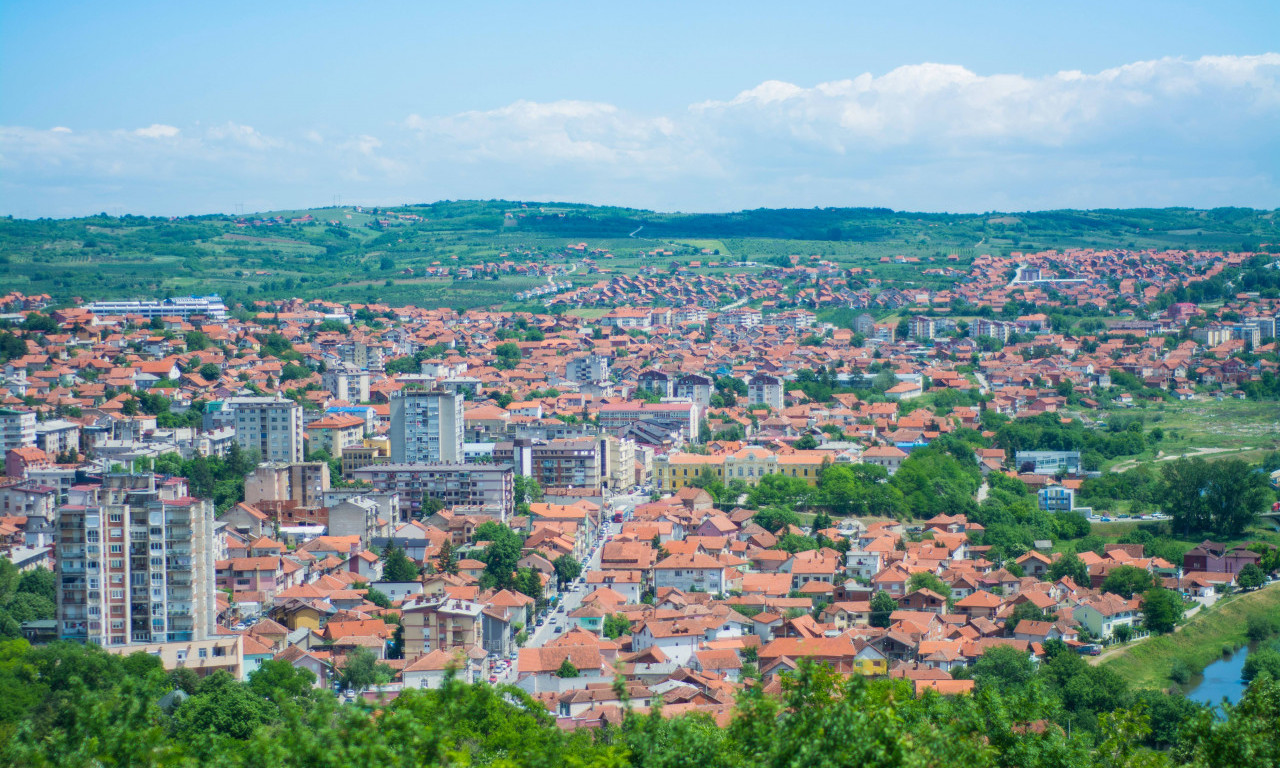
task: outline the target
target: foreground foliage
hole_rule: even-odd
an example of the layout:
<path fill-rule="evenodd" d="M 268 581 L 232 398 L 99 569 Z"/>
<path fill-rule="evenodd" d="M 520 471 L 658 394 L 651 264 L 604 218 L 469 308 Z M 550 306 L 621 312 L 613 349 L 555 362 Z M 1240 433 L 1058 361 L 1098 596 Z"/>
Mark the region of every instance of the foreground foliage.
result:
<path fill-rule="evenodd" d="M 166 675 L 155 658 L 142 654 L 124 657 L 64 642 L 34 649 L 22 640 L 0 645 L 0 764 L 20 766 L 284 766 L 418 765 L 724 767 L 952 765 L 1033 768 L 1059 766 L 1274 765 L 1279 754 L 1274 735 L 1280 724 L 1280 688 L 1269 673 L 1261 673 L 1224 720 L 1180 696 L 1130 691 L 1118 677 L 1058 647 L 1040 668 L 1010 649 L 994 649 L 972 669 L 978 688 L 973 696 L 913 695 L 910 682 L 842 678 L 824 666 L 804 663 L 783 681 L 779 695 L 767 694 L 757 684 L 741 695 L 731 722 L 719 724 L 701 713 L 666 718 L 658 706 L 596 730 L 562 731 L 543 706 L 512 686 L 467 685 L 450 678 L 440 691 L 406 691 L 390 703 L 341 705 L 332 694 L 312 688 L 313 677 L 282 662 L 268 662 L 243 684 L 220 672 L 199 680 L 188 669 Z"/>

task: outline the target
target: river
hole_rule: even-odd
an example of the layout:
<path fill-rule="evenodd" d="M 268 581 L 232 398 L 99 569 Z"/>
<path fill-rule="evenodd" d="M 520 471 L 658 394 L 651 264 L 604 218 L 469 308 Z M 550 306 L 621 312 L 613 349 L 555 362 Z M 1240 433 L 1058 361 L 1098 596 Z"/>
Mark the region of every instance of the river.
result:
<path fill-rule="evenodd" d="M 1242 677 L 1243 667 L 1249 651 L 1249 647 L 1242 647 L 1230 656 L 1226 656 L 1208 666 L 1201 675 L 1193 679 L 1193 687 L 1184 695 L 1191 700 L 1211 705 L 1219 705 L 1225 697 L 1230 703 L 1236 703 L 1242 694 L 1247 684 Z"/>

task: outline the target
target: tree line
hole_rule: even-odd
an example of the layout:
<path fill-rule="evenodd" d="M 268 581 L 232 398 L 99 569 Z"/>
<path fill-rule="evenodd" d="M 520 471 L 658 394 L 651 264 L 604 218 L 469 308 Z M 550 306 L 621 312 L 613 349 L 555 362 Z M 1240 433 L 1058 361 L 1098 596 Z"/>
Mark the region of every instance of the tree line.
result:
<path fill-rule="evenodd" d="M 463 683 L 453 675 L 437 690 L 407 690 L 391 701 L 342 703 L 331 693 L 313 687 L 314 676 L 285 662 L 267 661 L 242 683 L 221 670 L 203 678 L 186 668 L 167 673 L 150 654 L 114 655 L 95 647 L 60 642 L 37 648 L 17 640 L 0 643 L 0 762 L 17 766 L 257 766 L 444 765 L 652 767 L 699 765 L 708 768 L 830 766 L 913 767 L 959 765 L 987 768 L 1274 765 L 1280 760 L 1280 687 L 1268 670 L 1260 670 L 1237 705 L 1224 707 L 1223 716 L 1173 693 L 1131 689 L 1110 669 L 1089 665 L 1058 640 L 1048 643 L 1046 661 L 1038 666 L 1010 647 L 993 648 L 965 672 L 976 684 L 973 695 L 915 694 L 909 681 L 847 677 L 807 660 L 781 678 L 781 692 L 769 695 L 753 677 L 738 697 L 725 727 L 703 713 L 666 717 L 659 697 L 646 712 L 627 706 L 621 719 L 594 729 L 562 730 L 542 704 L 515 687 Z"/>

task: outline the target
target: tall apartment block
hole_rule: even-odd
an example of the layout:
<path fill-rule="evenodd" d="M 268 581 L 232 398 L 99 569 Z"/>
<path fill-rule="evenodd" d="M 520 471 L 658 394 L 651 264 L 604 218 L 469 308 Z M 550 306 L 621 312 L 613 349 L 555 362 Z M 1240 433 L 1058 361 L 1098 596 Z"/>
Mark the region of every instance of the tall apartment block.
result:
<path fill-rule="evenodd" d="M 0 454 L 11 449 L 34 446 L 36 442 L 36 414 L 32 411 L 22 411 L 0 407 Z"/>
<path fill-rule="evenodd" d="M 57 533 L 58 586 L 57 599 L 58 634 L 63 639 L 114 646 L 130 644 L 203 640 L 212 635 L 216 616 L 213 547 L 214 512 L 211 501 L 187 497 L 185 483 L 157 485 L 155 475 L 107 475 L 102 487 L 74 500 L 88 503 L 61 506 L 58 512 Z"/>
<path fill-rule="evenodd" d="M 235 439 L 242 449 L 257 451 L 264 462 L 300 462 L 304 459 L 303 414 L 300 404 L 288 399 L 263 397 L 241 397 L 226 402 L 234 411 Z"/>
<path fill-rule="evenodd" d="M 398 463 L 458 464 L 464 462 L 463 441 L 464 422 L 463 413 L 464 396 L 441 390 L 419 390 L 409 389 L 393 395 L 390 404 L 390 420 L 391 462 Z"/>

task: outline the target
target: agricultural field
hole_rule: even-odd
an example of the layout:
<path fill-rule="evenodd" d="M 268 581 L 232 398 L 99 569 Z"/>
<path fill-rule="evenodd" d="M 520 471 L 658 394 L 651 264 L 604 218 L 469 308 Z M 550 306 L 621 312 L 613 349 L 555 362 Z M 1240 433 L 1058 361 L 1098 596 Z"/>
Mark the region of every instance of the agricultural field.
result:
<path fill-rule="evenodd" d="M 447 304 L 460 307 L 500 305 L 533 282 L 508 273 L 477 287 L 420 281 L 424 269 L 505 262 L 571 265 L 585 255 L 566 246 L 583 243 L 598 256 L 599 276 L 579 271 L 567 278 L 577 285 L 650 266 L 701 261 L 705 273 L 760 272 L 795 255 L 825 258 L 845 267 L 864 267 L 879 279 L 902 286 L 944 287 L 955 278 L 921 274 L 930 264 L 965 267 L 979 254 L 1076 247 L 1249 248 L 1275 239 L 1276 222 L 1265 212 L 1245 209 L 1072 211 L 971 215 L 902 213 L 883 209 L 756 210 L 724 214 L 672 214 L 630 209 L 565 204 L 494 201 L 456 201 L 382 209 L 334 206 L 311 210 L 169 219 L 103 215 L 67 220 L 0 219 L 0 263 L 6 287 L 29 294 L 48 293 L 58 302 L 219 292 L 231 303 L 293 296 L 339 300 L 417 301 L 424 306 Z M 758 268 L 705 267 L 707 261 L 760 261 Z M 881 257 L 918 257 L 919 263 L 881 263 Z"/>

